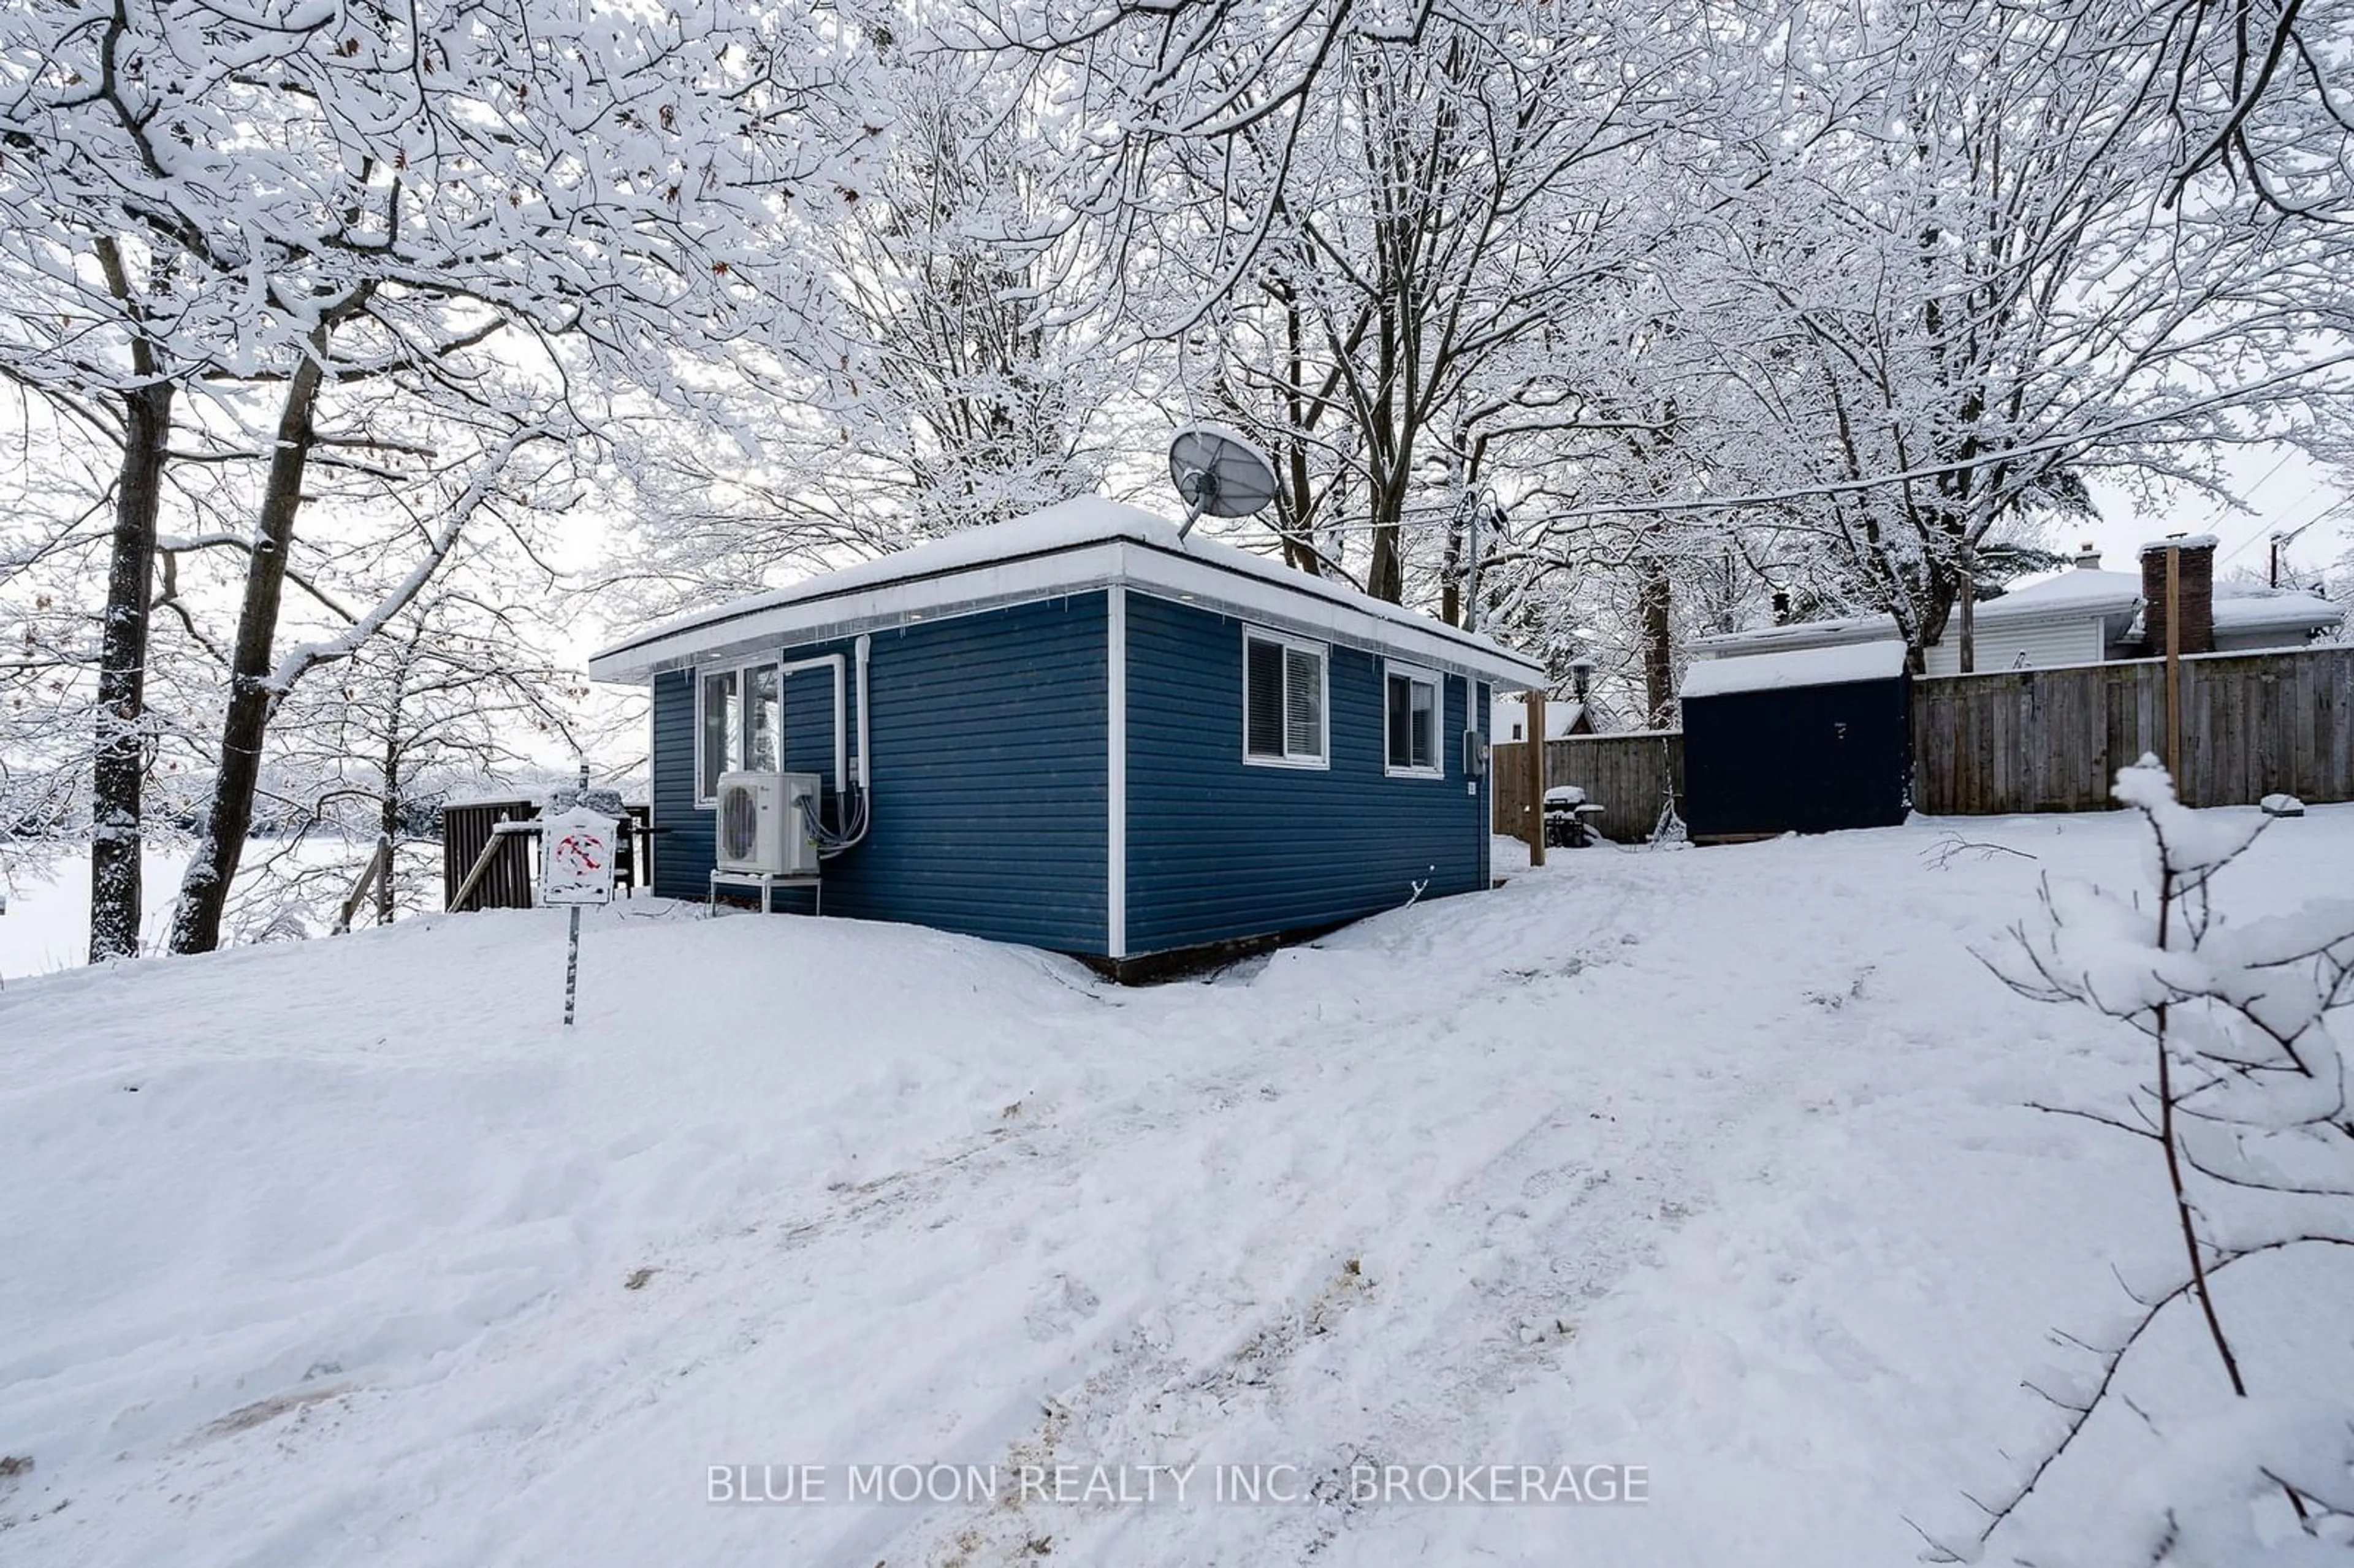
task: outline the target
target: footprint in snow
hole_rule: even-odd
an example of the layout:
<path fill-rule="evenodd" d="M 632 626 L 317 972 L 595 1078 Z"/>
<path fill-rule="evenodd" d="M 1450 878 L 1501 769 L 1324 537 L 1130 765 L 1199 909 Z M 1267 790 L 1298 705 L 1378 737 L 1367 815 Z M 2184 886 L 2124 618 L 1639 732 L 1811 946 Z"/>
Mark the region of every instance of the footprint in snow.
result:
<path fill-rule="evenodd" d="M 1056 1276 L 1046 1284 L 1024 1314 L 1025 1328 L 1032 1340 L 1043 1343 L 1068 1335 L 1097 1312 L 1101 1303 L 1097 1294 L 1082 1282 L 1068 1276 Z"/>

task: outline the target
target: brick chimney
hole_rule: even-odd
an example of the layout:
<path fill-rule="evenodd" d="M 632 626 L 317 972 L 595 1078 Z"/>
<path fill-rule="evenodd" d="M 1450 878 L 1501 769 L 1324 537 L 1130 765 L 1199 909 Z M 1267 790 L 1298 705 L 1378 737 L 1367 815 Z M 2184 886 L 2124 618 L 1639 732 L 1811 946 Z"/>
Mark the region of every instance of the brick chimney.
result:
<path fill-rule="evenodd" d="M 2139 551 L 2145 603 L 2144 620 L 2147 656 L 2163 656 L 2167 643 L 2167 591 L 2168 550 L 2179 552 L 2179 588 L 2181 620 L 2179 650 L 2184 654 L 2210 652 L 2214 649 L 2212 577 L 2216 539 L 2212 535 L 2176 535 L 2144 545 Z"/>

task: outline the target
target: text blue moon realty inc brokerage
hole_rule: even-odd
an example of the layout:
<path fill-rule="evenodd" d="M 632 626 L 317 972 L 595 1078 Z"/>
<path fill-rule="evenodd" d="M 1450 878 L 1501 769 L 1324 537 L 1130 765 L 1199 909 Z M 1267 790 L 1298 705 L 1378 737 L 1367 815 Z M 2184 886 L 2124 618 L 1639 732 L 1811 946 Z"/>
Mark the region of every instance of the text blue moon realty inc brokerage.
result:
<path fill-rule="evenodd" d="M 707 1466 L 705 1480 L 706 1501 L 720 1504 L 939 1504 L 996 1502 L 1080 1506 L 1158 1506 L 1207 1503 L 1278 1504 L 1639 1505 L 1651 1500 L 1649 1467 L 1631 1464 L 1402 1464 L 1363 1461 L 1346 1465 L 1213 1464 L 746 1464 Z"/>

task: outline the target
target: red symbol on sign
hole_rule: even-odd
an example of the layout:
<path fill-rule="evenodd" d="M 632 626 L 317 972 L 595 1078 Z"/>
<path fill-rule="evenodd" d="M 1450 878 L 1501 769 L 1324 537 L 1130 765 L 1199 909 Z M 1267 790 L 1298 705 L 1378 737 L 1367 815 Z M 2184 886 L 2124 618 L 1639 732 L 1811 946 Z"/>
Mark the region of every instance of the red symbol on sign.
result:
<path fill-rule="evenodd" d="M 598 839 L 575 834 L 559 839 L 553 853 L 558 864 L 566 869 L 581 874 L 594 873 L 601 869 L 601 853 L 603 846 Z"/>

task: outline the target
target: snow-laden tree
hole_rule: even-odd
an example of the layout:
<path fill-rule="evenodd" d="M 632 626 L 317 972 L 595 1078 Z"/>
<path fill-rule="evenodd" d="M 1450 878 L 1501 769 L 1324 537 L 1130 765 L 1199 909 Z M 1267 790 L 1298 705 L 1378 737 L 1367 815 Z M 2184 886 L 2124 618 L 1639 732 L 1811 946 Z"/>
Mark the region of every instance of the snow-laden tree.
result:
<path fill-rule="evenodd" d="M 1093 66 L 1142 113 L 1161 92 L 1161 121 L 1130 130 L 1136 166 L 1119 228 L 1129 253 L 1154 262 L 1126 296 L 1143 330 L 1182 344 L 1185 382 L 1203 406 L 1255 437 L 1275 456 L 1284 488 L 1272 519 L 1289 559 L 1311 571 L 1341 566 L 1352 544 L 1363 547 L 1348 567 L 1378 598 L 1405 599 L 1410 562 L 1422 588 L 1458 587 L 1442 563 L 1470 500 L 1507 462 L 1498 442 L 1525 446 L 1575 418 L 1575 367 L 1562 357 L 1558 334 L 1604 281 L 1660 242 L 1662 212 L 1650 198 L 1658 142 L 1683 134 L 1710 109 L 1728 113 L 1698 13 L 1671 3 L 1639 7 L 1496 3 L 1417 13 L 1407 26 L 1372 9 L 1320 30 L 1321 51 L 1292 79 L 1269 75 L 1264 37 L 1229 15 L 1226 29 L 1183 42 L 1227 51 L 1223 73 L 1172 59 L 1165 37 L 1140 58 L 1170 68 L 1166 79 L 1117 50 Z M 1224 116 L 1185 111 L 1164 94 L 1178 78 L 1227 104 Z"/>
<path fill-rule="evenodd" d="M 583 682 L 543 652 L 561 640 L 553 614 L 567 601 L 558 581 L 511 541 L 487 530 L 462 546 L 473 559 L 456 561 L 334 671 L 291 689 L 273 722 L 258 814 L 271 833 L 228 912 L 240 937 L 316 933 L 329 929 L 337 906 L 383 842 L 390 861 L 374 883 L 368 916 L 387 924 L 399 912 L 440 906 L 439 810 L 448 799 L 524 787 L 585 747 L 578 720 Z"/>
<path fill-rule="evenodd" d="M 678 350 L 754 333 L 774 310 L 793 204 L 831 200 L 881 126 L 857 101 L 855 32 L 831 11 L 712 10 L 654 21 L 558 0 L 412 0 L 356 14 L 330 7 L 278 15 L 202 0 L 126 6 L 67 2 L 13 12 L 0 38 L 7 214 L 34 237 L 0 252 L 0 284 L 62 322 L 7 344 L 13 373 L 27 384 L 75 387 L 85 340 L 122 342 L 132 370 L 99 383 L 205 393 L 204 429 L 263 453 L 210 810 L 184 889 L 173 942 L 186 951 L 212 947 L 247 829 L 269 715 L 301 671 L 346 655 L 414 596 L 532 444 L 593 438 L 587 376 L 620 372 L 661 396 Z M 322 428 L 353 387 L 429 403 L 481 440 L 462 477 L 432 440 L 380 450 L 388 471 L 411 456 L 441 500 L 407 547 L 411 571 L 336 639 L 286 657 L 274 651 L 285 570 L 314 456 L 345 441 L 376 447 L 376 429 Z M 117 552 L 109 627 L 143 607 L 152 567 L 153 522 Z M 102 885 L 93 928 L 120 935 L 119 888 Z"/>
<path fill-rule="evenodd" d="M 1751 393 L 1751 414 L 1711 433 L 1718 445 L 1776 453 L 1776 468 L 1754 473 L 1748 503 L 1777 511 L 1841 572 L 1858 606 L 1890 612 L 1915 654 L 1940 636 L 1975 551 L 2042 520 L 2083 511 L 2094 475 L 2216 486 L 2215 454 L 2233 443 L 2296 433 L 2335 417 L 2349 393 L 2348 238 L 2330 228 L 2273 216 L 2252 218 L 2222 191 L 2174 184 L 2174 142 L 2133 54 L 2110 45 L 2129 18 L 2112 7 L 2049 9 L 1944 0 L 1935 5 L 1807 16 L 1806 81 L 1820 77 L 1819 111 L 1797 101 L 1799 151 L 1709 228 L 1708 265 L 1741 296 L 1720 358 Z"/>
<path fill-rule="evenodd" d="M 2149 101 L 2170 125 L 2173 170 L 2168 200 L 2179 199 L 2204 177 L 2220 176 L 2243 206 L 2258 211 L 2336 223 L 2354 216 L 2354 101 L 2345 84 L 2354 78 L 2354 8 L 2332 0 L 2173 0 L 2166 5 L 2118 8 L 2115 49 L 2126 54 L 2150 82 Z"/>
<path fill-rule="evenodd" d="M 837 565 L 1008 517 L 1100 487 L 1120 442 L 1140 366 L 1112 335 L 1101 257 L 1087 235 L 1059 220 L 1055 109 L 1038 82 L 932 40 L 922 5 L 871 16 L 879 99 L 893 128 L 888 147 L 807 254 L 788 324 L 737 356 L 724 377 L 701 379 L 715 417 L 688 424 L 655 413 L 630 465 L 633 539 L 618 573 L 640 606 L 655 609 L 758 589 L 783 572 Z"/>

